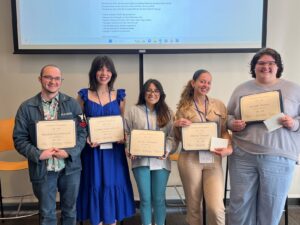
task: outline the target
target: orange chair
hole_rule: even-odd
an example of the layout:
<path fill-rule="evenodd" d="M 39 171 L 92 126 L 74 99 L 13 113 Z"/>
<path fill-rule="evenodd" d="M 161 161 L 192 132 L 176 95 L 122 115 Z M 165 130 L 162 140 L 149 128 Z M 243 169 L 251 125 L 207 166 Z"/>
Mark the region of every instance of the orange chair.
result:
<path fill-rule="evenodd" d="M 24 198 L 33 196 L 31 195 L 33 194 L 27 194 L 12 196 L 3 196 L 2 193 L 2 189 L 1 178 L 0 181 L 0 201 L 1 215 L 0 220 L 18 219 L 30 216 L 37 215 L 37 211 L 29 213 L 30 214 L 20 214 L 22 203 L 24 199 Z M 11 151 L 15 150 L 14 147 L 12 135 L 13 135 L 14 120 L 15 119 L 12 118 L 8 119 L 0 119 L 0 154 L 6 151 Z M 28 164 L 27 160 L 19 161 L 4 161 L 0 160 L 0 170 L 1 172 L 16 171 L 27 169 L 28 169 Z M 14 215 L 5 216 L 4 214 L 3 203 L 3 199 L 6 199 L 4 198 L 9 198 L 20 199 L 20 201 L 17 208 L 16 214 Z"/>
<path fill-rule="evenodd" d="M 169 158 L 172 162 L 174 162 L 172 166 L 171 176 L 172 176 L 167 185 L 167 188 L 174 188 L 181 202 L 180 204 L 175 204 L 175 206 L 181 206 L 185 207 L 186 205 L 185 201 L 185 197 L 180 193 L 179 188 L 182 188 L 181 180 L 180 180 L 177 166 L 177 162 L 179 157 L 179 153 L 176 152 L 176 153 L 170 155 Z M 173 205 L 169 203 L 168 205 L 171 206 Z"/>

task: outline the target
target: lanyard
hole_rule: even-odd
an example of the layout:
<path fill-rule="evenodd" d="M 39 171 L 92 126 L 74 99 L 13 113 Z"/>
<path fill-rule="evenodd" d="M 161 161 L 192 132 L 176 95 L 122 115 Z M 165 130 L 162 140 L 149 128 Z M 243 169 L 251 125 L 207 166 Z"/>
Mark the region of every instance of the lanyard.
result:
<path fill-rule="evenodd" d="M 149 131 L 150 129 L 150 124 L 149 120 L 148 109 L 147 105 L 145 105 L 146 116 L 147 122 L 147 127 Z M 157 130 L 157 123 L 156 126 L 155 130 Z"/>
<path fill-rule="evenodd" d="M 196 103 L 195 99 L 193 99 L 196 110 L 198 113 L 201 120 L 201 122 L 205 122 L 206 121 L 207 109 L 207 103 L 206 98 L 204 104 L 205 108 L 205 112 L 204 113 L 200 111 Z"/>
<path fill-rule="evenodd" d="M 97 96 L 100 104 L 101 106 L 102 115 L 101 113 L 102 117 L 104 114 L 103 107 L 104 107 L 101 102 L 98 92 L 97 90 L 96 92 Z M 111 102 L 111 93 L 109 90 L 109 103 L 112 103 Z M 110 108 L 111 106 L 111 104 L 109 104 L 109 110 Z M 109 111 L 110 115 L 111 114 L 111 110 L 110 109 Z"/>

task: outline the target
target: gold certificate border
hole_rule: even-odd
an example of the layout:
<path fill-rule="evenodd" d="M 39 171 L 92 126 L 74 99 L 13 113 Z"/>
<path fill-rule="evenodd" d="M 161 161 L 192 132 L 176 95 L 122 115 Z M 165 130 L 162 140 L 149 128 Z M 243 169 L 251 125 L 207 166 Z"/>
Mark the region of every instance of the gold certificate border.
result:
<path fill-rule="evenodd" d="M 40 121 L 36 122 L 36 132 L 37 148 L 41 150 L 52 148 L 54 147 L 63 149 L 68 148 L 74 148 L 76 145 L 76 130 L 75 121 L 73 120 L 51 120 L 45 121 L 47 120 L 43 121 Z"/>
<path fill-rule="evenodd" d="M 263 92 L 260 93 L 243 96 L 240 99 L 240 112 L 241 118 L 243 121 L 251 123 L 252 122 L 260 122 L 270 118 L 275 115 L 279 113 L 283 112 L 282 98 L 280 90 Z"/>
<path fill-rule="evenodd" d="M 124 139 L 124 127 L 123 118 L 119 115 L 115 115 L 117 116 L 112 116 L 92 117 L 88 118 L 89 129 L 89 133 L 90 141 L 96 143 L 102 143 L 100 144 L 116 142 L 121 140 Z M 107 127 L 101 130 L 101 126 L 98 126 L 102 123 L 104 123 L 108 120 L 112 120 L 108 122 L 110 123 L 115 122 L 115 124 L 119 124 L 121 129 L 115 129 Z M 112 133 L 114 131 L 118 132 L 118 134 L 114 136 Z M 96 134 L 96 130 L 100 130 L 101 133 Z M 95 123 L 100 123 L 98 124 Z M 122 134 L 121 132 L 122 129 Z"/>
<path fill-rule="evenodd" d="M 159 130 L 132 130 L 131 132 L 129 146 L 129 151 L 132 155 L 137 156 L 158 157 L 163 156 L 165 153 L 166 141 L 164 132 Z"/>
<path fill-rule="evenodd" d="M 193 123 L 189 126 L 185 127 L 182 128 L 182 144 L 183 150 L 188 151 L 205 151 L 210 150 L 210 145 L 211 137 L 218 137 L 218 126 L 216 122 L 200 122 L 198 123 Z"/>

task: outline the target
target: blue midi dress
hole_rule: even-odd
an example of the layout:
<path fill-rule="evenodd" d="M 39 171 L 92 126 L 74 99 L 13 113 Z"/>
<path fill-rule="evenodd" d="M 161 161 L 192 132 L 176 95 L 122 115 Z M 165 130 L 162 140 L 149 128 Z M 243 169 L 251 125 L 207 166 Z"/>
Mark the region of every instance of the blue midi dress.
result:
<path fill-rule="evenodd" d="M 105 224 L 109 224 L 122 220 L 127 217 L 132 217 L 135 213 L 135 207 L 132 188 L 124 146 L 124 144 L 113 143 L 113 149 L 99 149 L 99 147 L 93 148 L 86 144 L 81 154 L 82 166 L 81 180 L 79 193 L 77 201 L 77 220 L 79 221 L 90 220 L 91 225 L 98 225 L 101 221 Z M 84 112 L 87 117 L 109 116 L 114 115 L 120 115 L 120 109 L 119 105 L 126 95 L 124 89 L 117 89 L 117 98 L 104 105 L 95 102 L 88 99 L 88 89 L 82 89 L 78 92 L 84 103 Z"/>

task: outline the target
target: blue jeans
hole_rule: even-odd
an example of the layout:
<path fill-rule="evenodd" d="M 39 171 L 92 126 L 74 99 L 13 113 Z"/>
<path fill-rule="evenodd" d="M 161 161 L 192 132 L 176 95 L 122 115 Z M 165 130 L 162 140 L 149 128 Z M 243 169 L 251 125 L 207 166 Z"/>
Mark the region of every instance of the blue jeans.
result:
<path fill-rule="evenodd" d="M 229 212 L 229 217 L 228 224 L 233 225 L 278 225 L 281 217 L 285 202 L 292 179 L 295 166 L 295 161 L 283 157 L 266 155 L 260 155 L 250 154 L 238 148 L 235 148 L 233 153 L 229 158 L 230 186 L 231 184 Z"/>
<path fill-rule="evenodd" d="M 156 225 L 164 225 L 165 220 L 166 216 L 166 207 L 165 202 L 166 196 L 165 198 L 166 187 L 170 172 L 166 169 L 156 170 L 151 170 L 146 166 L 139 167 L 133 168 L 133 172 L 137 185 L 139 193 L 140 199 L 140 208 L 142 224 L 147 225 L 151 224 L 151 216 L 152 208 L 153 206 L 154 218 Z"/>
<path fill-rule="evenodd" d="M 39 209 L 41 221 L 41 225 L 57 225 L 56 208 L 56 196 L 58 190 L 60 194 L 61 218 L 61 225 L 76 225 L 76 201 L 79 189 L 80 177 L 80 171 L 69 175 L 65 175 L 65 169 L 59 172 L 55 172 L 49 171 L 46 178 L 43 182 L 34 182 L 32 183 L 34 194 L 38 198 L 39 202 Z"/>

